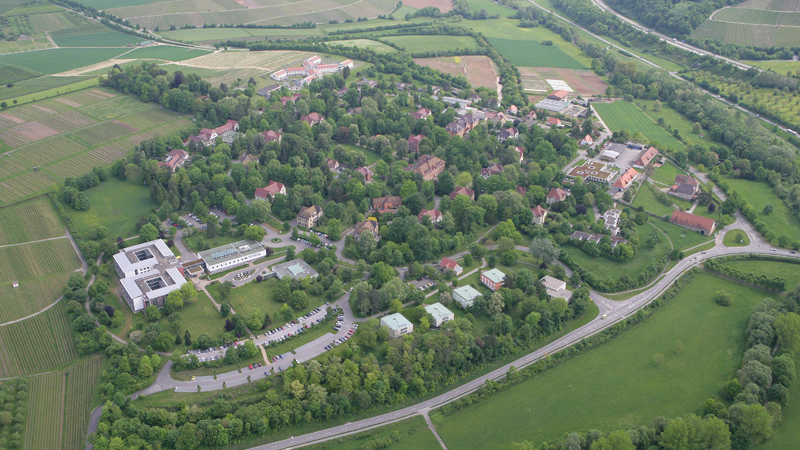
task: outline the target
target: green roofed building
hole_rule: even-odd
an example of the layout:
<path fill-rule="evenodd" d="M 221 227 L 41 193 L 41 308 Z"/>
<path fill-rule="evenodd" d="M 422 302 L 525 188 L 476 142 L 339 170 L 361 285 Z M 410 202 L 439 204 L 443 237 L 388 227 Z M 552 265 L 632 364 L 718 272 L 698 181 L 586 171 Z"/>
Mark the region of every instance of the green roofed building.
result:
<path fill-rule="evenodd" d="M 413 324 L 400 313 L 395 313 L 381 318 L 380 323 L 381 326 L 387 326 L 389 329 L 389 335 L 393 338 L 397 338 L 403 335 L 413 333 Z"/>

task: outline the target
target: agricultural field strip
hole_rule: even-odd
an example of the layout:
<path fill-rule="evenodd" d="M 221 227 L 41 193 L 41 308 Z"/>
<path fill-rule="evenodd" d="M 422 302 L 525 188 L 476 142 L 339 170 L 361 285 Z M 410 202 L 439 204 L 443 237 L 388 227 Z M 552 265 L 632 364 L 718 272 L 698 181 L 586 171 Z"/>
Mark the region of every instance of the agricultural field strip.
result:
<path fill-rule="evenodd" d="M 60 447 L 62 438 L 64 403 L 54 401 L 55 398 L 63 398 L 64 394 L 65 375 L 60 372 L 51 372 L 33 378 L 30 387 L 30 399 L 28 407 L 27 422 L 25 433 L 25 449 L 54 449 Z"/>
<path fill-rule="evenodd" d="M 102 367 L 103 357 L 97 355 L 69 367 L 69 375 L 66 380 L 65 395 L 63 401 L 64 406 L 63 411 L 64 415 L 63 426 L 63 449 L 68 450 L 78 450 L 84 448 L 92 398 Z"/>
<path fill-rule="evenodd" d="M 59 303 L 44 312 L 23 321 L 0 327 L 0 376 L 9 376 L 43 372 L 66 363 L 76 358 L 78 354 L 76 347 L 71 335 L 71 327 L 63 304 Z"/>

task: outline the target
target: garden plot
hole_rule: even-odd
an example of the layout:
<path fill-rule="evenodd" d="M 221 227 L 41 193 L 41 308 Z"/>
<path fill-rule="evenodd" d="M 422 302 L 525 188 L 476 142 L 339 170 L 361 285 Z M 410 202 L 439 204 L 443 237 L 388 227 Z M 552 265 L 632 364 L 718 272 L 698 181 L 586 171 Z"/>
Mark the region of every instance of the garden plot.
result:
<path fill-rule="evenodd" d="M 556 79 L 546 79 L 547 83 L 555 90 L 563 90 L 569 92 L 575 92 L 564 80 Z"/>

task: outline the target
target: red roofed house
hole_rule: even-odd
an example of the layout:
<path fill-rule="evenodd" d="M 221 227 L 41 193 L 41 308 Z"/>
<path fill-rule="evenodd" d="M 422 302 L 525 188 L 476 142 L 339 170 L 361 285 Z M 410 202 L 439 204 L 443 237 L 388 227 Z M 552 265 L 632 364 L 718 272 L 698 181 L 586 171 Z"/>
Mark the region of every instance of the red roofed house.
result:
<path fill-rule="evenodd" d="M 489 167 L 481 169 L 481 177 L 487 180 L 490 176 L 502 173 L 504 170 L 503 166 L 497 163 L 492 163 Z"/>
<path fill-rule="evenodd" d="M 710 236 L 713 232 L 716 226 L 714 219 L 678 211 L 674 211 L 670 221 L 675 224 L 700 233 L 700 234 Z"/>
<path fill-rule="evenodd" d="M 544 224 L 545 219 L 547 215 L 548 211 L 540 206 L 537 205 L 536 207 L 532 209 L 533 217 L 532 224 Z"/>
<path fill-rule="evenodd" d="M 498 135 L 498 140 L 501 142 L 505 142 L 510 139 L 516 139 L 519 137 L 519 133 L 516 127 L 512 127 L 500 131 Z"/>
<path fill-rule="evenodd" d="M 408 143 L 409 151 L 413 153 L 418 153 L 419 149 L 419 146 L 422 140 L 426 136 L 422 135 L 413 135 L 408 138 Z"/>
<path fill-rule="evenodd" d="M 413 117 L 417 119 L 424 119 L 431 115 L 432 111 L 429 109 L 425 108 L 421 108 L 416 111 L 411 113 L 412 117 Z"/>
<path fill-rule="evenodd" d="M 519 195 L 525 196 L 527 191 L 527 187 L 523 186 L 517 186 L 515 190 Z"/>
<path fill-rule="evenodd" d="M 519 163 L 521 164 L 523 163 L 524 155 L 524 148 L 516 145 L 515 150 L 518 154 L 519 158 Z"/>
<path fill-rule="evenodd" d="M 437 157 L 428 155 L 421 155 L 416 164 L 410 167 L 409 170 L 422 174 L 423 180 L 428 181 L 436 179 L 445 170 L 446 162 Z"/>
<path fill-rule="evenodd" d="M 284 105 L 285 105 L 290 101 L 294 102 L 301 98 L 301 94 L 298 93 L 294 94 L 290 97 L 289 96 L 285 96 L 281 97 L 280 102 Z"/>
<path fill-rule="evenodd" d="M 386 197 L 374 198 L 373 201 L 373 209 L 379 212 L 384 213 L 392 213 L 397 212 L 397 210 L 402 203 L 402 198 L 398 196 L 384 196 Z"/>
<path fill-rule="evenodd" d="M 204 128 L 195 136 L 190 136 L 185 143 L 186 145 L 189 141 L 193 141 L 197 143 L 201 143 L 207 146 L 214 144 L 218 136 L 228 132 L 238 131 L 239 127 L 238 122 L 229 119 L 226 123 L 213 129 Z"/>
<path fill-rule="evenodd" d="M 280 143 L 282 138 L 282 134 L 277 131 L 270 130 L 266 131 L 263 131 L 262 134 L 266 142 L 269 142 L 276 141 Z"/>
<path fill-rule="evenodd" d="M 652 159 L 658 154 L 658 150 L 653 147 L 641 151 L 638 157 L 633 164 L 633 167 L 637 168 L 642 169 L 649 164 Z"/>
<path fill-rule="evenodd" d="M 570 93 L 564 90 L 557 90 L 547 95 L 547 99 L 559 101 L 563 101 L 567 99 Z"/>
<path fill-rule="evenodd" d="M 635 169 L 630 168 L 625 172 L 614 182 L 612 186 L 622 189 L 626 189 L 636 178 L 639 174 Z"/>
<path fill-rule="evenodd" d="M 549 126 L 563 127 L 563 125 L 559 118 L 553 117 L 549 117 L 546 122 Z"/>
<path fill-rule="evenodd" d="M 255 198 L 257 199 L 268 200 L 274 198 L 274 196 L 279 194 L 286 195 L 286 189 L 284 184 L 279 182 L 274 181 L 270 181 L 266 188 L 257 188 L 255 191 Z"/>
<path fill-rule="evenodd" d="M 549 192 L 546 197 L 546 203 L 549 205 L 559 202 L 563 201 L 569 196 L 568 192 L 562 189 L 558 188 L 552 188 Z"/>
<path fill-rule="evenodd" d="M 173 173 L 179 168 L 183 166 L 189 155 L 187 152 L 181 149 L 174 149 L 166 155 L 164 162 L 159 162 L 159 166 L 166 167 L 170 168 Z"/>
<path fill-rule="evenodd" d="M 431 210 L 423 209 L 418 215 L 418 221 L 422 221 L 423 217 L 428 216 L 432 223 L 437 223 L 441 222 L 442 218 L 442 214 L 439 210 L 435 209 Z"/>
<path fill-rule="evenodd" d="M 453 270 L 453 271 L 457 277 L 463 272 L 463 269 L 457 262 L 445 257 L 441 261 L 439 265 L 440 270 L 445 271 L 449 270 Z"/>
<path fill-rule="evenodd" d="M 366 182 L 368 182 L 372 181 L 372 176 L 373 174 L 371 170 L 366 167 L 360 167 L 354 170 L 363 175 L 365 183 Z"/>
<path fill-rule="evenodd" d="M 300 120 L 306 123 L 307 123 L 311 126 L 313 126 L 319 123 L 323 120 L 323 118 L 320 114 L 315 112 L 314 112 L 309 113 L 309 114 L 301 116 Z"/>
<path fill-rule="evenodd" d="M 588 134 L 580 141 L 580 145 L 583 146 L 591 146 L 593 143 L 594 142 L 592 137 Z"/>
<path fill-rule="evenodd" d="M 676 174 L 675 181 L 667 193 L 687 200 L 691 200 L 696 196 L 699 189 L 699 181 L 691 176 L 682 174 Z"/>
<path fill-rule="evenodd" d="M 340 168 L 340 163 L 336 160 L 335 159 L 327 158 L 326 160 L 326 164 L 328 168 L 332 171 L 336 171 Z"/>
<path fill-rule="evenodd" d="M 474 202 L 475 196 L 474 190 L 470 189 L 470 188 L 458 186 L 449 196 L 451 200 L 456 198 L 457 195 L 462 194 L 467 195 L 465 196 L 469 197 L 471 201 L 472 199 Z"/>
<path fill-rule="evenodd" d="M 518 109 L 516 106 L 512 104 L 507 110 L 508 113 L 514 115 L 515 115 L 518 113 Z"/>

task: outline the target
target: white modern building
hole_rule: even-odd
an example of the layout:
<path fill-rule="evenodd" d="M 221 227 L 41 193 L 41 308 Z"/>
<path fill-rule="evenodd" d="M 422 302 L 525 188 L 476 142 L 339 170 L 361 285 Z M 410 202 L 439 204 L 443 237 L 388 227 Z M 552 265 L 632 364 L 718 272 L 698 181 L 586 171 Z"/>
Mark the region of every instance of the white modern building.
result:
<path fill-rule="evenodd" d="M 453 299 L 460 304 L 462 308 L 467 309 L 473 306 L 474 302 L 476 298 L 481 296 L 482 294 L 470 285 L 466 285 L 460 287 L 453 290 L 452 295 Z"/>
<path fill-rule="evenodd" d="M 432 325 L 438 328 L 445 322 L 450 321 L 454 319 L 454 313 L 448 309 L 443 305 L 438 302 L 431 305 L 428 305 L 424 307 L 427 313 L 428 313 L 433 317 L 433 321 Z"/>
<path fill-rule="evenodd" d="M 212 273 L 232 268 L 245 263 L 261 258 L 266 257 L 266 249 L 257 242 L 250 240 L 244 240 L 198 253 L 205 264 L 208 273 Z"/>
<path fill-rule="evenodd" d="M 185 279 L 178 267 L 178 261 L 173 253 L 161 238 L 156 240 L 125 248 L 114 256 L 115 269 L 119 277 L 123 296 L 133 312 L 139 312 L 152 305 L 162 307 L 167 294 L 178 289 L 184 284 Z"/>
<path fill-rule="evenodd" d="M 547 275 L 540 280 L 540 281 L 543 286 L 546 290 L 549 297 L 554 298 L 563 298 L 568 302 L 572 295 L 572 292 L 566 289 L 566 282 L 555 278 L 551 276 Z"/>
<path fill-rule="evenodd" d="M 393 338 L 397 338 L 403 335 L 413 333 L 413 324 L 400 313 L 395 313 L 381 318 L 380 323 L 381 326 L 385 326 L 389 328 L 389 335 Z"/>

